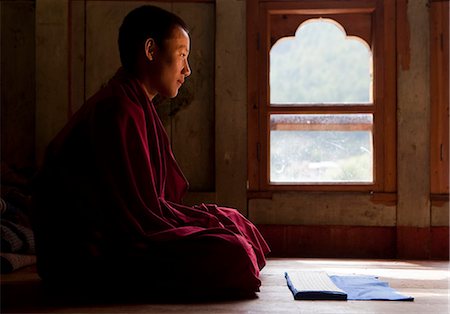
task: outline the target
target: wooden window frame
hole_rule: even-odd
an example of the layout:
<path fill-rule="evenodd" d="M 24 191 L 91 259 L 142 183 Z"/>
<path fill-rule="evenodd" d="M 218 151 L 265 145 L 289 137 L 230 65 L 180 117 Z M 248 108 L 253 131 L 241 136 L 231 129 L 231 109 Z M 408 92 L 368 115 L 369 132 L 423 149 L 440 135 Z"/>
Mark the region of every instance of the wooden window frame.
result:
<path fill-rule="evenodd" d="M 247 11 L 248 103 L 248 180 L 247 187 L 249 193 L 265 191 L 302 190 L 335 191 L 366 191 L 380 193 L 396 193 L 396 72 L 395 39 L 395 2 L 390 0 L 347 0 L 321 1 L 301 0 L 297 1 L 265 0 L 247 0 Z M 283 13 L 296 13 L 312 15 L 325 15 L 365 13 L 372 14 L 372 45 L 374 68 L 373 96 L 375 111 L 371 110 L 366 106 L 353 106 L 348 112 L 369 113 L 374 113 L 374 184 L 347 184 L 343 183 L 335 184 L 271 184 L 267 181 L 269 176 L 268 169 L 268 144 L 269 140 L 267 104 L 268 98 L 268 66 L 269 50 L 265 47 L 271 47 L 268 31 L 269 27 L 267 17 L 270 12 Z M 326 106 L 305 106 L 292 108 L 271 108 L 271 113 L 339 113 Z"/>

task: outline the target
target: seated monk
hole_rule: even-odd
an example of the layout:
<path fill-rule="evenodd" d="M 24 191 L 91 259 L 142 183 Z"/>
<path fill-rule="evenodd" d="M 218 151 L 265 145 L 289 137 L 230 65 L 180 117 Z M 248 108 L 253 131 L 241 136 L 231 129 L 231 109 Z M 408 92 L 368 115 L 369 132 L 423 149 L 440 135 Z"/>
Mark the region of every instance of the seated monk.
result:
<path fill-rule="evenodd" d="M 189 185 L 174 158 L 167 135 L 151 100 L 158 94 L 164 97 L 175 97 L 179 89 L 191 72 L 188 63 L 190 40 L 185 22 L 174 14 L 153 6 L 143 6 L 129 12 L 120 28 L 118 41 L 122 66 L 110 81 L 85 103 L 48 146 L 44 162 L 34 182 L 34 204 L 33 227 L 35 232 L 38 272 L 43 281 L 55 285 L 84 283 L 87 287 L 101 283 L 108 285 L 118 283 L 127 288 L 140 282 L 148 288 L 169 289 L 182 286 L 182 291 L 201 295 L 213 291 L 224 293 L 253 293 L 260 288 L 259 271 L 265 266 L 265 256 L 269 251 L 267 244 L 255 226 L 236 210 L 211 204 L 184 206 L 181 201 Z"/>

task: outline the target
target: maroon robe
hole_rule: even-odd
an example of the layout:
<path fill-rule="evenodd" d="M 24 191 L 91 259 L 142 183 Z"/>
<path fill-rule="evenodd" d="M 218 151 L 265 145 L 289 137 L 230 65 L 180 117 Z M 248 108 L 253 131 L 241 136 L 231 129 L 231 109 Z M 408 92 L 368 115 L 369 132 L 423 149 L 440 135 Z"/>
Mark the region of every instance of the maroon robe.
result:
<path fill-rule="evenodd" d="M 213 289 L 258 291 L 260 285 L 259 272 L 265 264 L 265 254 L 269 252 L 268 246 L 254 225 L 234 209 L 207 204 L 191 207 L 182 205 L 182 198 L 187 189 L 188 184 L 174 158 L 167 135 L 152 103 L 137 80 L 121 69 L 107 84 L 83 106 L 49 145 L 43 166 L 35 181 L 35 202 L 34 225 L 36 239 L 38 270 L 42 278 L 50 281 L 67 280 L 72 281 L 88 279 L 141 281 L 154 285 L 181 283 L 187 289 L 205 291 Z"/>

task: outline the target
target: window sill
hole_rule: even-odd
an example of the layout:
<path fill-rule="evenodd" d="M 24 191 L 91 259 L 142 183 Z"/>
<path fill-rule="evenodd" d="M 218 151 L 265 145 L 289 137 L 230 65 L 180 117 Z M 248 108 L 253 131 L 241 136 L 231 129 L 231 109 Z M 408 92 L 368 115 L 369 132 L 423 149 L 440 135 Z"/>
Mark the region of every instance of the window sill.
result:
<path fill-rule="evenodd" d="M 329 194 L 351 194 L 366 195 L 370 197 L 370 201 L 376 204 L 381 204 L 389 206 L 395 206 L 397 203 L 397 193 L 394 192 L 390 193 L 379 192 L 363 191 L 310 191 L 302 191 L 285 190 L 281 191 L 247 191 L 247 199 L 273 199 L 273 193 L 290 193 L 294 192 L 303 193 Z M 447 202 L 448 200 L 448 194 L 447 196 Z"/>

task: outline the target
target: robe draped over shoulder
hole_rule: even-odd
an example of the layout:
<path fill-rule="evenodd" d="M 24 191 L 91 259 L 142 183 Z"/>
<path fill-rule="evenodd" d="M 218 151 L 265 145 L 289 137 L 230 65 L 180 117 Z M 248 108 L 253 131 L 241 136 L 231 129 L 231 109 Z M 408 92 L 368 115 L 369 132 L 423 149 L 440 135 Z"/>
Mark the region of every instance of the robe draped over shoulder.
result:
<path fill-rule="evenodd" d="M 259 272 L 265 264 L 265 254 L 269 252 L 269 248 L 256 227 L 236 210 L 211 204 L 201 204 L 193 207 L 182 205 L 182 199 L 188 188 L 188 184 L 173 155 L 167 135 L 152 103 L 138 81 L 121 68 L 108 84 L 86 102 L 48 146 L 43 164 L 34 183 L 34 204 L 33 224 L 36 240 L 38 271 L 41 277 L 48 280 L 89 278 L 103 280 L 112 276 L 130 280 L 140 279 L 153 282 L 182 281 L 184 286 L 199 290 L 217 288 L 258 291 L 260 285 Z"/>

